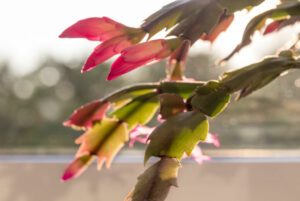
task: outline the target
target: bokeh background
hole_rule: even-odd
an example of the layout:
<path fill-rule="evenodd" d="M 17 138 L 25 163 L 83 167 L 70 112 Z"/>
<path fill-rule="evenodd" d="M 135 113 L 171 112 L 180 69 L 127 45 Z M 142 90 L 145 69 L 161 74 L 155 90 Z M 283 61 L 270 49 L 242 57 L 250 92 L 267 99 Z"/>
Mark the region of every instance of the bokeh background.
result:
<path fill-rule="evenodd" d="M 113 59 L 84 74 L 80 74 L 80 68 L 97 43 L 81 39 L 59 39 L 58 35 L 66 28 L 80 19 L 99 16 L 108 16 L 115 20 L 130 26 L 137 26 L 150 14 L 172 0 L 147 1 L 135 0 L 122 1 L 118 0 L 105 1 L 101 0 L 73 1 L 67 0 L 61 1 L 57 0 L 47 1 L 30 0 L 24 1 L 12 0 L 1 3 L 0 14 L 0 125 L 0 154 L 60 154 L 73 153 L 76 148 L 73 142 L 81 133 L 62 126 L 62 122 L 71 114 L 74 109 L 93 100 L 98 99 L 111 92 L 125 86 L 140 82 L 150 82 L 162 80 L 165 75 L 165 61 L 149 66 L 142 67 L 111 82 L 106 81 L 106 77 Z M 210 132 L 219 134 L 222 149 L 300 149 L 300 72 L 292 71 L 287 75 L 281 77 L 263 89 L 238 102 L 233 102 L 218 118 L 211 120 Z M 289 47 L 296 39 L 297 34 L 300 30 L 299 24 L 263 38 L 260 33 L 256 33 L 253 38 L 253 43 L 247 47 L 232 59 L 226 66 L 216 67 L 214 63 L 228 54 L 240 40 L 244 29 L 249 19 L 258 13 L 275 6 L 277 1 L 267 0 L 264 4 L 248 13 L 244 10 L 238 13 L 232 26 L 212 45 L 206 42 L 198 42 L 193 48 L 187 63 L 186 76 L 203 81 L 215 79 L 222 73 L 260 60 L 267 55 L 273 55 L 282 47 Z M 206 150 L 214 147 L 203 145 Z"/>

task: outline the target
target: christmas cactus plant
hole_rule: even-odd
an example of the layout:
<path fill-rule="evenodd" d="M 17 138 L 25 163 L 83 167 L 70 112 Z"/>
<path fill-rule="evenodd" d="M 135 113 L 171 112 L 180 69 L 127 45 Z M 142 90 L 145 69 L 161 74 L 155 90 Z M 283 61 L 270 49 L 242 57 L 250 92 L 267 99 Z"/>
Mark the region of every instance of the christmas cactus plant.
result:
<path fill-rule="evenodd" d="M 139 177 L 136 185 L 125 200 L 140 201 L 160 201 L 165 199 L 171 186 L 177 186 L 177 176 L 183 157 L 193 157 L 199 164 L 210 157 L 205 156 L 198 145 L 201 141 L 219 147 L 217 136 L 209 133 L 209 120 L 218 116 L 229 105 L 232 94 L 237 94 L 236 101 L 265 86 L 284 73 L 292 69 L 300 69 L 300 58 L 297 52 L 297 42 L 290 49 L 284 50 L 275 55 L 258 62 L 221 75 L 218 80 L 198 81 L 184 76 L 189 49 L 197 40 L 206 40 L 213 43 L 220 33 L 226 30 L 234 19 L 235 12 L 244 9 L 250 9 L 260 4 L 264 0 L 178 0 L 165 6 L 144 20 L 143 24 L 136 28 L 126 26 L 107 17 L 95 17 L 81 20 L 68 28 L 59 36 L 63 38 L 85 38 L 89 40 L 101 42 L 93 51 L 82 68 L 82 72 L 88 71 L 115 55 L 120 55 L 112 65 L 107 80 L 112 80 L 139 67 L 168 58 L 168 62 L 166 66 L 166 77 L 159 82 L 153 83 L 138 84 L 124 88 L 105 97 L 87 104 L 77 109 L 63 125 L 82 130 L 83 134 L 74 142 L 80 146 L 73 161 L 66 169 L 62 177 L 63 181 L 77 177 L 97 158 L 99 170 L 105 162 L 108 168 L 118 152 L 127 142 L 131 147 L 136 142 L 147 144 L 144 159 L 145 166 L 151 157 L 157 157 L 157 162 L 146 169 Z M 255 31 L 262 30 L 264 35 L 277 31 L 300 20 L 300 2 L 295 0 L 287 1 L 282 0 L 275 9 L 268 10 L 254 17 L 247 25 L 241 43 L 221 62 L 226 62 L 236 53 L 251 42 L 251 38 Z M 152 36 L 166 29 L 166 36 L 162 39 L 151 40 Z M 158 118 L 159 124 L 156 128 L 147 127 L 147 123 L 154 118 Z"/>

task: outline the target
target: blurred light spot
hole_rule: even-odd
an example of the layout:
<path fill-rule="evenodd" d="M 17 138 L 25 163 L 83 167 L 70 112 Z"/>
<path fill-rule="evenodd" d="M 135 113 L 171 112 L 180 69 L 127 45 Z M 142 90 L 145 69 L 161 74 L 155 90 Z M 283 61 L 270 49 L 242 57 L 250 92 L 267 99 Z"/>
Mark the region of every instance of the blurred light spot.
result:
<path fill-rule="evenodd" d="M 45 100 L 41 100 L 38 104 L 38 109 L 41 115 L 47 120 L 54 121 L 58 119 L 60 114 L 61 108 L 60 109 L 58 102 L 53 99 L 43 99 Z"/>
<path fill-rule="evenodd" d="M 83 66 L 81 65 L 80 65 L 82 61 L 83 60 L 79 60 L 72 58 L 72 61 L 68 62 L 67 67 L 71 69 L 79 69 Z"/>
<path fill-rule="evenodd" d="M 240 131 L 240 137 L 246 141 L 249 142 L 257 142 L 257 141 L 261 140 L 262 132 L 263 131 L 259 128 L 258 127 L 244 126 Z"/>
<path fill-rule="evenodd" d="M 13 90 L 16 96 L 21 99 L 28 99 L 33 95 L 34 91 L 34 86 L 31 81 L 25 80 L 18 80 L 13 86 Z"/>
<path fill-rule="evenodd" d="M 73 98 L 75 94 L 74 86 L 69 82 L 67 81 L 63 81 L 65 82 L 62 82 L 57 85 L 55 89 L 55 93 L 57 97 L 63 101 L 65 101 L 69 100 Z"/>
<path fill-rule="evenodd" d="M 296 79 L 294 84 L 295 84 L 296 87 L 300 88 L 300 78 L 299 78 L 297 79 Z"/>
<path fill-rule="evenodd" d="M 46 86 L 51 87 L 56 85 L 60 79 L 60 72 L 54 67 L 46 67 L 42 69 L 39 74 L 40 81 Z"/>

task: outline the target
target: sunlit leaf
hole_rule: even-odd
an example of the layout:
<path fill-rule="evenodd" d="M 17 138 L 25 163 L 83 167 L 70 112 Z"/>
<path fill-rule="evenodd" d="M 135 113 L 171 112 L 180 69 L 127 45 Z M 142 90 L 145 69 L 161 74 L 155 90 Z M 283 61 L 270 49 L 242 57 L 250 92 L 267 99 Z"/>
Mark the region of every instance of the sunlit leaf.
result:
<path fill-rule="evenodd" d="M 200 140 L 204 141 L 207 135 L 208 129 L 208 122 L 205 116 L 200 112 L 195 111 L 191 111 L 178 114 L 168 119 L 163 123 L 156 128 L 152 133 L 149 138 L 150 142 L 146 150 L 145 157 L 145 164 L 151 156 L 165 156 L 177 158 L 179 161 L 183 156 L 185 152 L 189 157 L 194 147 L 198 144 Z"/>
<path fill-rule="evenodd" d="M 256 6 L 263 2 L 264 0 L 231 0 L 217 0 L 223 7 L 227 9 L 228 13 L 232 13 L 243 9 L 248 9 L 250 7 Z"/>
<path fill-rule="evenodd" d="M 150 16 L 146 19 L 142 26 L 143 30 L 144 30 L 149 33 L 149 38 L 151 37 L 160 31 L 165 28 L 168 29 L 172 27 L 185 18 L 189 15 L 192 15 L 198 12 L 204 6 L 209 3 L 210 0 L 194 1 L 196 0 L 177 0 L 165 6 L 161 9 Z"/>
<path fill-rule="evenodd" d="M 195 93 L 191 98 L 191 105 L 205 114 L 211 117 L 214 117 L 225 109 L 228 104 L 230 100 L 230 94 L 228 93 L 226 88 L 221 87 L 219 83 L 214 81 L 209 81 L 206 85 L 198 87 L 195 91 Z"/>
<path fill-rule="evenodd" d="M 225 10 L 229 15 L 236 11 L 255 6 L 262 2 L 264 0 L 246 0 L 240 1 L 220 0 L 216 1 L 210 0 L 178 0 L 165 6 L 161 9 L 150 16 L 146 19 L 142 26 L 143 30 L 149 33 L 149 38 L 165 28 L 169 29 L 174 26 L 176 26 L 169 35 L 181 36 L 194 42 L 198 39 L 204 34 L 209 35 L 212 29 L 217 23 Z M 213 35 L 214 40 L 221 31 L 220 27 Z M 225 23 L 221 26 L 224 28 Z"/>
<path fill-rule="evenodd" d="M 213 28 L 210 32 L 209 35 L 204 38 L 204 39 L 209 41 L 213 43 L 216 39 L 222 32 L 226 31 L 233 21 L 234 19 L 234 14 L 228 15 L 226 14 L 228 13 L 224 13 L 221 17 L 219 21 Z"/>
<path fill-rule="evenodd" d="M 78 157 L 88 154 L 97 156 L 98 160 L 98 169 L 100 169 L 106 160 L 106 166 L 109 167 L 113 159 L 117 153 L 129 139 L 127 126 L 125 123 L 121 123 L 117 120 L 113 119 L 104 119 L 96 123 L 95 123 L 93 127 L 85 133 L 74 142 L 81 145 L 76 155 Z"/>
<path fill-rule="evenodd" d="M 203 8 L 202 9 L 197 15 L 192 15 L 185 19 L 172 30 L 169 35 L 182 36 L 192 41 L 192 43 L 193 43 L 199 39 L 203 34 L 209 35 L 209 34 L 218 22 L 220 18 L 224 12 L 224 10 L 217 2 L 213 1 L 210 2 L 210 3 Z"/>
<path fill-rule="evenodd" d="M 160 105 L 160 114 L 163 119 L 167 119 L 168 118 L 184 111 L 186 107 L 185 108 L 185 103 L 184 101 L 179 95 L 175 94 L 168 93 L 164 93 L 159 95 Z"/>
<path fill-rule="evenodd" d="M 113 104 L 113 106 L 115 110 L 118 109 L 132 101 L 133 99 L 143 95 L 148 94 L 155 92 L 156 92 L 156 89 L 142 89 L 140 90 L 134 91 L 130 93 L 125 94 L 117 99 L 119 100 L 117 102 L 116 100 Z"/>
<path fill-rule="evenodd" d="M 138 177 L 138 181 L 135 187 L 125 200 L 126 201 L 163 201 L 167 197 L 169 190 L 171 186 L 177 186 L 177 178 L 178 170 L 181 165 L 176 159 L 167 157 L 163 157 L 161 160 L 150 167 L 141 175 Z"/>
<path fill-rule="evenodd" d="M 110 116 L 114 117 L 123 122 L 126 122 L 129 126 L 130 131 L 131 129 L 138 124 L 142 124 L 143 125 L 145 124 L 152 119 L 159 107 L 159 100 L 157 96 L 157 93 L 151 93 L 141 96 L 140 96 L 134 99 L 126 105 L 117 110 L 110 115 Z"/>
<path fill-rule="evenodd" d="M 248 95 L 254 91 L 263 87 L 272 81 L 283 73 L 283 72 L 292 68 L 296 65 L 296 61 L 292 58 L 290 54 L 282 53 L 280 57 L 268 58 L 262 61 L 231 72 L 224 73 L 221 79 L 221 85 L 227 88 L 229 92 L 233 93 L 234 92 L 240 91 L 237 99 L 244 97 Z"/>

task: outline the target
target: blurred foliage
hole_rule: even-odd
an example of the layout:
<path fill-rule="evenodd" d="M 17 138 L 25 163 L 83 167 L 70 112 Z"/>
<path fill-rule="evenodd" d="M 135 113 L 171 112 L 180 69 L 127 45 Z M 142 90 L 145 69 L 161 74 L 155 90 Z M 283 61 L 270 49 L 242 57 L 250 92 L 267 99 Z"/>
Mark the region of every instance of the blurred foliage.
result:
<path fill-rule="evenodd" d="M 18 153 L 22 149 L 29 153 L 69 153 L 69 149 L 75 149 L 74 141 L 78 136 L 71 129 L 63 127 L 61 123 L 72 113 L 74 109 L 86 103 L 102 97 L 116 90 L 134 83 L 157 81 L 165 76 L 164 62 L 156 64 L 150 68 L 146 67 L 141 68 L 110 82 L 105 81 L 109 70 L 109 64 L 99 65 L 94 71 L 81 74 L 79 70 L 84 62 L 64 63 L 59 62 L 54 59 L 49 58 L 34 71 L 24 76 L 17 76 L 10 72 L 8 64 L 4 63 L 0 64 L 0 126 L 1 132 L 0 153 Z M 251 95 L 246 99 L 230 105 L 218 118 L 209 120 L 211 123 L 210 132 L 220 134 L 221 148 L 299 148 L 300 142 L 300 101 L 300 72 L 291 71 L 288 75 L 284 76 Z M 186 76 L 204 81 L 212 79 L 218 79 L 218 75 L 229 69 L 225 67 L 213 68 L 213 60 L 207 55 L 198 55 L 188 59 Z"/>

